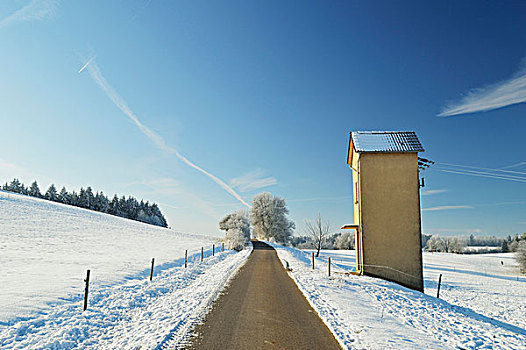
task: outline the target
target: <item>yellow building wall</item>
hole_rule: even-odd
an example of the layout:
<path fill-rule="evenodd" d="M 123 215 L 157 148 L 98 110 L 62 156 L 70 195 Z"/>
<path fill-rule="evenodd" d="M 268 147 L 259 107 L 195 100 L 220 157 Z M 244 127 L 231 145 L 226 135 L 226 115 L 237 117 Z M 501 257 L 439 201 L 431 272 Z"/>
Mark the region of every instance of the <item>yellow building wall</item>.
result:
<path fill-rule="evenodd" d="M 353 207 L 354 221 L 355 224 L 360 225 L 361 220 L 360 217 L 360 200 L 359 195 L 360 191 L 359 186 L 359 162 L 358 162 L 360 154 L 357 153 L 353 150 L 351 166 L 352 174 Z M 358 248 L 362 245 L 360 233 L 361 227 L 355 230 L 355 238 L 356 260 L 356 272 L 361 273 L 362 271 L 362 251 Z"/>
<path fill-rule="evenodd" d="M 357 164 L 352 166 L 359 171 L 359 175 L 356 179 L 358 183 L 358 191 L 354 198 L 358 198 L 358 202 L 355 206 L 355 223 L 359 223 L 363 248 L 363 273 L 388 279 L 423 292 L 420 203 L 417 153 L 361 153 L 358 158 L 354 153 L 353 159 Z M 355 176 L 353 176 L 353 192 L 356 191 Z"/>

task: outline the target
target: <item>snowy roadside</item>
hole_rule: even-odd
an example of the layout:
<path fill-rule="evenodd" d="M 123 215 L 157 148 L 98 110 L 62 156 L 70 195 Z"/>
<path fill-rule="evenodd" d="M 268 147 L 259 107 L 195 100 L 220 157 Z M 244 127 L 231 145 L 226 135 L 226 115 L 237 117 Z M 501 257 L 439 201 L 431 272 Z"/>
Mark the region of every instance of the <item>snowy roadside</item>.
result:
<path fill-rule="evenodd" d="M 206 313 L 208 308 L 229 280 L 247 259 L 253 249 L 249 248 L 240 252 L 226 251 L 199 262 L 199 252 L 189 257 L 190 265 L 185 269 L 183 264 L 162 270 L 151 282 L 144 278 L 130 279 L 121 284 L 117 284 L 96 290 L 90 296 L 90 305 L 87 311 L 81 312 L 82 300 L 78 297 L 58 304 L 50 310 L 24 320 L 20 320 L 7 327 L 0 329 L 0 348 L 5 349 L 45 348 L 62 349 L 82 348 L 129 349 L 161 349 L 174 348 L 183 346 L 193 327 Z"/>
<path fill-rule="evenodd" d="M 526 330 L 512 324 L 499 321 L 483 315 L 469 308 L 456 306 L 444 301 L 400 286 L 390 282 L 364 276 L 343 275 L 336 272 L 329 279 L 326 262 L 312 271 L 310 254 L 297 249 L 270 243 L 275 249 L 285 266 L 287 261 L 292 269 L 291 275 L 305 296 L 344 348 L 369 349 L 393 348 L 398 349 L 445 348 L 474 349 L 526 349 Z"/>
<path fill-rule="evenodd" d="M 151 260 L 155 257 L 155 273 L 182 264 L 181 260 L 187 250 L 189 254 L 196 253 L 204 246 L 206 256 L 211 256 L 212 244 L 217 243 L 216 237 L 176 232 L 172 230 L 89 210 L 21 195 L 0 192 L 0 332 L 3 327 L 36 314 L 48 312 L 57 303 L 74 298 L 83 293 L 83 281 L 87 269 L 91 269 L 90 290 L 98 290 L 109 285 L 120 284 L 131 278 L 149 277 Z"/>

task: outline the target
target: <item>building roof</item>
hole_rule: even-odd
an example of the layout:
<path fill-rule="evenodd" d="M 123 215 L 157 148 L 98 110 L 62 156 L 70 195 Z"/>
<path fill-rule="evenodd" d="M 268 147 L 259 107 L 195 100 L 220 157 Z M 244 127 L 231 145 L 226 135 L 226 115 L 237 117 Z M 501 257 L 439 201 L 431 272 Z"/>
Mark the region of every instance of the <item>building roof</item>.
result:
<path fill-rule="evenodd" d="M 417 137 L 416 133 L 412 131 L 357 131 L 355 132 L 351 132 L 351 142 L 356 152 L 423 152 L 424 149 Z"/>

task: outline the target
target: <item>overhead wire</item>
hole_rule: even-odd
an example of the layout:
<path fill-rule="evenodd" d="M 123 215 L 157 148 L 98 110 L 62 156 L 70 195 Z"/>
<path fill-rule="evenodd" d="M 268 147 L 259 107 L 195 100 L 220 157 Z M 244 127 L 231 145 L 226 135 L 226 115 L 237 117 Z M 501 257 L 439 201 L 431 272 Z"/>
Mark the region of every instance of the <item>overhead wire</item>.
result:
<path fill-rule="evenodd" d="M 455 164 L 449 163 L 445 163 L 435 162 L 435 170 L 443 172 L 464 175 L 482 177 L 495 179 L 502 180 L 520 182 L 526 182 L 526 172 L 513 171 L 498 169 L 472 166 Z"/>
<path fill-rule="evenodd" d="M 449 163 L 445 163 L 437 162 L 434 164 L 438 165 L 442 165 L 455 167 L 466 168 L 476 169 L 494 171 L 513 173 L 517 174 L 526 175 L 526 172 L 514 171 L 512 171 L 508 170 L 491 168 L 479 167 L 464 165 L 455 164 Z"/>

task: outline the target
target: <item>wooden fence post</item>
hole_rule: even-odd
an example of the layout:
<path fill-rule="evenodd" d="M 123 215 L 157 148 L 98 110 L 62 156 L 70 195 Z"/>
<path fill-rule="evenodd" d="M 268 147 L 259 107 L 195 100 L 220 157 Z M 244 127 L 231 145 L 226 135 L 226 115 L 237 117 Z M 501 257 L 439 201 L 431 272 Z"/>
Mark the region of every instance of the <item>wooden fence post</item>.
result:
<path fill-rule="evenodd" d="M 330 278 L 331 274 L 331 259 L 329 256 L 328 261 L 328 275 Z"/>
<path fill-rule="evenodd" d="M 152 281 L 153 277 L 154 265 L 154 258 L 152 258 L 151 265 L 150 277 L 150 281 Z"/>
<path fill-rule="evenodd" d="M 203 246 L 201 249 L 201 262 L 203 262 L 203 253 L 204 255 Z"/>
<path fill-rule="evenodd" d="M 442 274 L 440 274 L 438 283 L 437 294 L 437 298 L 439 298 L 440 289 L 441 283 Z"/>
<path fill-rule="evenodd" d="M 213 244 L 213 251 L 212 252 L 214 257 L 215 253 L 215 244 Z"/>
<path fill-rule="evenodd" d="M 184 265 L 186 269 L 187 267 L 187 250 L 185 250 L 185 264 Z"/>
<path fill-rule="evenodd" d="M 314 252 L 312 252 L 312 268 L 314 271 L 315 267 L 315 259 Z"/>
<path fill-rule="evenodd" d="M 90 271 L 89 269 L 87 270 L 86 279 L 84 280 L 85 284 L 84 302 L 83 309 L 84 312 L 87 308 L 88 300 L 89 280 L 90 276 Z"/>
<path fill-rule="evenodd" d="M 224 243 L 222 243 L 222 252 L 224 252 Z"/>

